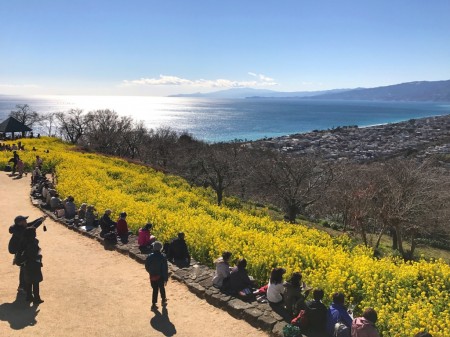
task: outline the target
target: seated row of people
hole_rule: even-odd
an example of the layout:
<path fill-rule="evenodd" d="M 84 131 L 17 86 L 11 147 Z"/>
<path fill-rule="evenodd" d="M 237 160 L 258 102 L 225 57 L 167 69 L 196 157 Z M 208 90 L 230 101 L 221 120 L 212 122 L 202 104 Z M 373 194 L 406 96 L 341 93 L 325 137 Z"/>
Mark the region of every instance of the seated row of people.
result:
<path fill-rule="evenodd" d="M 299 271 L 292 274 L 288 281 L 283 282 L 283 276 L 287 271 L 282 268 L 274 268 L 271 272 L 269 283 L 253 292 L 255 284 L 246 270 L 247 263 L 246 259 L 240 259 L 234 269 L 230 265 L 232 253 L 226 250 L 222 256 L 215 260 L 216 269 L 212 280 L 215 287 L 243 298 L 249 299 L 255 296 L 258 301 L 267 302 L 274 308 L 281 309 L 294 324 L 301 327 L 303 331 L 307 331 L 323 336 L 379 337 L 375 324 L 377 317 L 375 310 L 371 308 L 365 310 L 362 317 L 353 319 L 352 314 L 345 306 L 345 297 L 343 293 L 334 293 L 333 302 L 328 309 L 322 302 L 325 292 L 319 288 L 313 290 L 313 300 L 306 301 L 312 289 L 302 282 L 302 275 Z"/>

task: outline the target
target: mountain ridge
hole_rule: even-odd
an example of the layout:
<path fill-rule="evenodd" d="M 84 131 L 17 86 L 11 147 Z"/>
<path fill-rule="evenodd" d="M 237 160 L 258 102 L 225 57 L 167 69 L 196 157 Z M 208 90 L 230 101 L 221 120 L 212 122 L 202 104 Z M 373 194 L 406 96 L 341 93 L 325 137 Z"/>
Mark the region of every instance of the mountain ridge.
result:
<path fill-rule="evenodd" d="M 439 81 L 414 81 L 391 85 L 369 88 L 337 89 L 318 91 L 305 91 L 283 92 L 265 89 L 243 88 L 235 88 L 207 93 L 200 93 L 171 95 L 168 97 L 192 97 L 215 98 L 232 98 L 236 99 L 243 98 L 252 98 L 256 99 L 273 98 L 297 98 L 312 99 L 335 100 L 392 101 L 422 101 L 445 102 L 450 102 L 450 80 L 441 80 Z"/>

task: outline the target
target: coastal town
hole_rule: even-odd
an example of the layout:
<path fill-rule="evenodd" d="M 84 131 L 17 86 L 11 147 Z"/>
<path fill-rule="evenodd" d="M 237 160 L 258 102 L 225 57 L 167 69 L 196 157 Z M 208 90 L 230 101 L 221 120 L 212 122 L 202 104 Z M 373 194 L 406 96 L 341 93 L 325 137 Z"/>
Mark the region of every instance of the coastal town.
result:
<path fill-rule="evenodd" d="M 297 155 L 319 154 L 327 160 L 349 160 L 361 162 L 390 158 L 400 155 L 413 156 L 423 158 L 432 155 L 450 155 L 450 115 L 445 115 L 418 119 L 413 119 L 403 122 L 367 127 L 347 126 L 324 130 L 316 130 L 306 133 L 289 135 L 281 137 L 264 139 L 247 143 L 248 147 L 267 149 L 273 149 Z"/>

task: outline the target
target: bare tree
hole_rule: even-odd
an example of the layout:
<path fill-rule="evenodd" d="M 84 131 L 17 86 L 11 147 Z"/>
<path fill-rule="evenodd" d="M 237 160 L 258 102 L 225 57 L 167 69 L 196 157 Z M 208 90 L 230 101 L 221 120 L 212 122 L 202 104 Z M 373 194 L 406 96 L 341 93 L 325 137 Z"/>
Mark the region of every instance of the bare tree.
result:
<path fill-rule="evenodd" d="M 440 174 L 437 168 L 429 161 L 419 163 L 413 160 L 397 159 L 380 165 L 380 184 L 376 199 L 378 217 L 385 228 L 391 229 L 393 234 L 394 246 L 406 260 L 412 258 L 416 247 L 416 240 L 418 236 L 438 231 L 439 226 L 445 218 L 446 201 L 448 197 L 449 180 L 447 175 Z M 409 238 L 412 248 L 408 251 L 404 248 L 404 241 Z"/>
<path fill-rule="evenodd" d="M 40 116 L 37 112 L 32 110 L 30 106 L 27 104 L 17 104 L 16 106 L 16 110 L 12 110 L 9 115 L 9 116 L 14 118 L 16 119 L 23 124 L 31 128 L 34 124 L 40 120 Z M 24 136 L 24 133 L 22 133 L 22 136 Z"/>
<path fill-rule="evenodd" d="M 256 168 L 254 172 L 255 181 L 260 190 L 260 195 L 266 200 L 282 207 L 286 213 L 286 217 L 291 223 L 295 223 L 297 214 L 304 214 L 307 208 L 320 199 L 332 180 L 333 176 L 331 166 L 313 157 L 307 157 L 295 158 L 280 154 L 273 153 L 271 158 L 263 160 Z"/>
<path fill-rule="evenodd" d="M 65 139 L 75 145 L 85 133 L 88 124 L 91 116 L 83 114 L 83 109 L 72 109 L 65 113 L 61 112 L 56 114 L 56 118 L 59 124 L 59 128 L 60 132 L 64 139 Z"/>
<path fill-rule="evenodd" d="M 52 130 L 53 132 L 55 127 L 56 129 L 56 113 L 50 112 L 51 113 L 47 113 L 41 114 L 40 118 L 38 123 L 46 132 L 48 136 L 52 136 Z"/>
<path fill-rule="evenodd" d="M 239 177 L 239 168 L 240 158 L 242 155 L 242 148 L 236 143 L 226 144 L 220 143 L 211 145 L 204 144 L 198 153 L 198 155 L 192 163 L 190 170 L 190 180 L 195 182 L 195 183 L 210 187 L 216 192 L 217 200 L 217 204 L 221 206 L 225 192 L 232 184 L 236 184 Z"/>

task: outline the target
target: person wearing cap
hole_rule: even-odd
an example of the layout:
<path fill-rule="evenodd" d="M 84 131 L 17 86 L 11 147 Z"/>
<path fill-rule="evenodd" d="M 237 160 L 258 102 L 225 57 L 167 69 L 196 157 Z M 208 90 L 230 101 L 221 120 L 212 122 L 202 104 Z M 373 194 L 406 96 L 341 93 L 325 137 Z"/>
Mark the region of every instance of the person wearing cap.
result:
<path fill-rule="evenodd" d="M 36 229 L 42 224 L 46 217 L 47 216 L 41 217 L 29 223 L 27 222 L 28 216 L 19 215 L 15 217 L 14 221 L 14 225 L 9 227 L 9 232 L 12 236 L 9 242 L 8 248 L 10 253 L 15 255 L 13 263 L 15 264 L 19 257 L 22 253 L 24 248 L 23 241 L 23 237 L 26 229 L 29 227 Z M 24 271 L 22 265 L 19 265 L 20 269 L 19 276 L 19 281 L 18 292 L 25 289 Z"/>
<path fill-rule="evenodd" d="M 121 212 L 118 220 L 116 224 L 116 230 L 121 242 L 125 244 L 128 243 L 128 238 L 131 233 L 128 229 L 127 220 L 126 222 L 127 213 L 125 212 Z"/>
<path fill-rule="evenodd" d="M 168 265 L 166 257 L 161 251 L 163 247 L 162 243 L 156 240 L 153 244 L 153 252 L 149 254 L 146 260 L 145 265 L 146 270 L 149 274 L 151 287 L 152 287 L 152 309 L 157 309 L 158 291 L 160 292 L 161 296 L 162 305 L 166 305 L 167 301 L 165 286 L 168 280 Z"/>
<path fill-rule="evenodd" d="M 179 232 L 177 238 L 172 240 L 169 246 L 168 253 L 168 257 L 169 261 L 181 266 L 185 265 L 189 265 L 191 258 L 185 240 L 185 235 L 183 232 Z"/>

